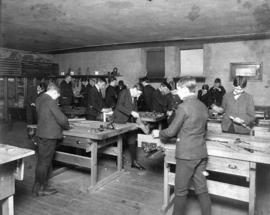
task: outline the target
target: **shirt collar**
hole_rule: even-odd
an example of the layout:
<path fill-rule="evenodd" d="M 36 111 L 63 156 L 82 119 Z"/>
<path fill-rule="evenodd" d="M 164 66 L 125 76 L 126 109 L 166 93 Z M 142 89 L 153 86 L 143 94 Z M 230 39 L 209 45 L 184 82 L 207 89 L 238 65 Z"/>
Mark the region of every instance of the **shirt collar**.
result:
<path fill-rule="evenodd" d="M 95 86 L 96 87 L 99 92 L 100 90 L 100 89 L 96 83 Z"/>

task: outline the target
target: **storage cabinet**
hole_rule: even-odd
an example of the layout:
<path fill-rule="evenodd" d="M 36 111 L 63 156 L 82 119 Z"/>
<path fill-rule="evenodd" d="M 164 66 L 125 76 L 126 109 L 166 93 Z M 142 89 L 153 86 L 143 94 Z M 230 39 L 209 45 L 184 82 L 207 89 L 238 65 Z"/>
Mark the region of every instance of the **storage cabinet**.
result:
<path fill-rule="evenodd" d="M 26 97 L 27 91 L 27 78 L 18 76 L 13 76 L 15 77 L 0 77 L 0 119 L 3 120 L 8 120 L 9 118 L 10 117 L 15 118 L 19 118 L 23 119 L 24 117 L 23 115 L 25 111 L 24 110 L 24 105 Z M 9 115 L 13 115 L 14 116 L 9 116 Z"/>

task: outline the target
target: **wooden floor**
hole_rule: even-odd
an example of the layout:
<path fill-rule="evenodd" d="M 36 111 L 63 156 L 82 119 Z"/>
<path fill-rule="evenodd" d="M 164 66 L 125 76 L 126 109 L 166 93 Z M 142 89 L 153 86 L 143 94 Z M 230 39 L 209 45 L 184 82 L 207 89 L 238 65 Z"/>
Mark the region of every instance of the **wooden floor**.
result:
<path fill-rule="evenodd" d="M 90 170 L 75 169 L 71 169 L 56 176 L 51 179 L 52 185 L 57 188 L 59 192 L 55 195 L 43 197 L 37 197 L 32 195 L 31 190 L 33 182 L 34 171 L 36 160 L 35 156 L 26 159 L 25 172 L 25 181 L 16 181 L 15 208 L 15 215 L 92 215 L 156 215 L 161 214 L 160 209 L 162 205 L 163 169 L 162 157 L 152 160 L 146 158 L 143 152 L 139 152 L 139 159 L 145 166 L 148 170 L 142 172 L 131 169 L 127 153 L 125 153 L 126 159 L 125 166 L 125 170 L 121 176 L 95 192 L 87 192 L 86 188 L 90 183 Z M 262 166 L 258 166 L 261 175 L 258 178 L 258 188 L 257 215 L 270 215 L 270 175 L 269 168 Z M 214 197 L 212 197 L 213 205 L 213 215 L 242 215 L 247 214 L 247 204 Z M 19 122 L 14 124 L 12 131 L 1 132 L 1 138 L 0 142 L 23 147 L 31 148 L 30 142 L 27 138 L 26 132 L 25 123 Z M 102 178 L 116 170 L 115 160 L 111 158 L 101 158 L 99 165 L 100 173 L 98 178 Z M 195 196 L 191 195 L 187 204 L 187 215 L 200 215 L 200 209 Z M 269 180 L 269 184 L 265 184 L 265 180 Z M 168 215 L 172 214 L 170 209 Z"/>

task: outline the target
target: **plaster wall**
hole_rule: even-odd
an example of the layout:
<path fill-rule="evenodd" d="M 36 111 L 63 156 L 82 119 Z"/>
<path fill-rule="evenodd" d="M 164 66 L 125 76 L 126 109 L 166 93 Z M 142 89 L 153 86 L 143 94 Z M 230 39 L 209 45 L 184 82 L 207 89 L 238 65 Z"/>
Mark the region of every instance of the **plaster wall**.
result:
<path fill-rule="evenodd" d="M 60 72 L 66 73 L 70 68 L 78 74 L 79 67 L 82 74 L 94 74 L 95 71 L 99 71 L 99 74 L 106 74 L 112 71 L 114 67 L 117 67 L 121 77 L 118 78 L 118 80 L 122 79 L 128 86 L 132 86 L 134 84 L 138 82 L 138 78 L 145 75 L 145 69 L 143 65 L 143 54 L 141 49 L 125 49 L 121 50 L 99 51 L 64 54 L 54 55 L 55 62 L 59 64 Z"/>
<path fill-rule="evenodd" d="M 206 78 L 206 83 L 211 86 L 217 77 L 221 78 L 223 84 L 226 90 L 228 91 L 232 90 L 232 81 L 230 81 L 230 63 L 244 62 L 263 63 L 263 81 L 249 81 L 247 85 L 246 91 L 253 95 L 255 105 L 270 106 L 270 60 L 270 40 L 255 40 L 253 41 L 247 41 L 233 42 L 210 44 L 204 44 L 204 74 Z"/>

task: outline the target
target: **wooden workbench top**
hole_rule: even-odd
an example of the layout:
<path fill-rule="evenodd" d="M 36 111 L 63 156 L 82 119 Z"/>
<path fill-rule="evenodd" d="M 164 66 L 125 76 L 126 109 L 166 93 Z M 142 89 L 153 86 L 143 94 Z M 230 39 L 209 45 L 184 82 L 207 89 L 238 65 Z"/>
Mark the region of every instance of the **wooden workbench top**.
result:
<path fill-rule="evenodd" d="M 0 142 L 0 164 L 3 164 L 20 159 L 34 154 L 35 152 L 33 150 L 22 148 L 17 147 L 9 145 L 1 144 Z"/>
<path fill-rule="evenodd" d="M 138 127 L 136 123 L 131 123 L 119 124 L 113 123 L 114 129 L 106 129 L 106 128 L 102 131 L 99 129 L 101 125 L 105 126 L 108 125 L 108 122 L 92 121 L 86 120 L 81 121 L 71 122 L 72 129 L 64 131 L 63 130 L 63 135 L 66 136 L 72 136 L 76 137 L 87 138 L 95 140 L 101 140 L 116 136 L 130 131 L 138 129 Z"/>

